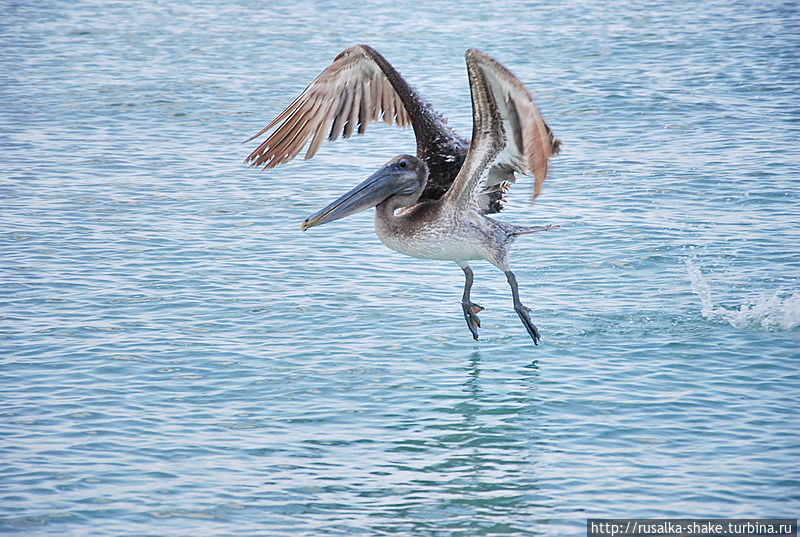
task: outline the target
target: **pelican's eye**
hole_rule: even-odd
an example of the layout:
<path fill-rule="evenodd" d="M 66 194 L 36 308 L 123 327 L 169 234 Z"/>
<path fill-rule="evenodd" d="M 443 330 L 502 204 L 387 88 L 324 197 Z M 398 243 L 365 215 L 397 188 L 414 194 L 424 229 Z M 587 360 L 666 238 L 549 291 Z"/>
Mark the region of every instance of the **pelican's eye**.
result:
<path fill-rule="evenodd" d="M 401 160 L 399 163 L 399 167 L 403 168 L 407 168 L 408 164 L 408 162 L 404 160 Z"/>

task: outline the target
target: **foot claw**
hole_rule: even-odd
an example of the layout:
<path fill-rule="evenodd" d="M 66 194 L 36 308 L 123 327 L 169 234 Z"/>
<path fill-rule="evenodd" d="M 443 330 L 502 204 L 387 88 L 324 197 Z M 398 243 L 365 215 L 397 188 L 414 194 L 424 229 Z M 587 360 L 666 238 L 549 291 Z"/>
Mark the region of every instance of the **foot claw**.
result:
<path fill-rule="evenodd" d="M 478 338 L 477 328 L 481 327 L 481 323 L 477 313 L 484 310 L 484 308 L 472 302 L 465 303 L 462 303 L 462 307 L 466 321 L 474 339 L 477 340 Z"/>
<path fill-rule="evenodd" d="M 516 309 L 517 313 L 533 341 L 534 345 L 538 346 L 538 342 L 541 338 L 541 337 L 537 328 L 530 319 L 529 314 L 531 310 L 522 304 L 521 307 Z"/>

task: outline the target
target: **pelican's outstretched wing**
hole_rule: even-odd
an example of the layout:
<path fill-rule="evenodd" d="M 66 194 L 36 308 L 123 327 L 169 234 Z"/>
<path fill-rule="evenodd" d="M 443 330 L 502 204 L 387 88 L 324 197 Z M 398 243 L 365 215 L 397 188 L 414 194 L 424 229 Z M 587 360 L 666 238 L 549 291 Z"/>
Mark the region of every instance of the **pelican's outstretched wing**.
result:
<path fill-rule="evenodd" d="M 344 50 L 305 90 L 295 101 L 249 141 L 265 133 L 277 125 L 277 129 L 247 157 L 246 161 L 252 166 L 264 165 L 268 168 L 290 161 L 311 141 L 304 159 L 309 159 L 316 153 L 325 137 L 332 141 L 339 137 L 348 138 L 356 131 L 360 134 L 364 133 L 368 124 L 381 118 L 387 123 L 404 127 L 413 122 L 418 139 L 420 134 L 417 123 L 407 109 L 412 105 L 420 106 L 425 104 L 386 60 L 371 47 L 359 44 Z"/>
<path fill-rule="evenodd" d="M 485 213 L 499 212 L 502 208 L 504 191 L 515 181 L 514 171 L 535 176 L 533 197 L 538 196 L 547 172 L 549 158 L 559 152 L 560 141 L 556 139 L 542 117 L 530 94 L 518 79 L 495 60 L 479 51 L 471 49 L 465 53 L 471 90 L 473 113 L 473 134 L 471 144 L 464 163 L 446 195 L 450 203 L 461 205 L 471 205 Z"/>

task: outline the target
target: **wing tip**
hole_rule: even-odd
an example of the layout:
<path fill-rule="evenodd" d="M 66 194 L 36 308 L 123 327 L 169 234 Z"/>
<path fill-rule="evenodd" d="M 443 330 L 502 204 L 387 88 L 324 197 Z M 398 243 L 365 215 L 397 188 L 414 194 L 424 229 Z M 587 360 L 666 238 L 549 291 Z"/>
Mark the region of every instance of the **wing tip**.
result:
<path fill-rule="evenodd" d="M 358 43 L 347 48 L 341 52 L 334 58 L 334 62 L 344 57 L 350 53 L 357 52 L 363 54 L 371 54 L 376 53 L 375 49 L 367 44 L 362 43 Z"/>
<path fill-rule="evenodd" d="M 494 67 L 498 67 L 505 71 L 509 71 L 501 63 L 491 56 L 477 49 L 471 48 L 465 52 L 465 57 L 468 63 L 482 63 Z"/>

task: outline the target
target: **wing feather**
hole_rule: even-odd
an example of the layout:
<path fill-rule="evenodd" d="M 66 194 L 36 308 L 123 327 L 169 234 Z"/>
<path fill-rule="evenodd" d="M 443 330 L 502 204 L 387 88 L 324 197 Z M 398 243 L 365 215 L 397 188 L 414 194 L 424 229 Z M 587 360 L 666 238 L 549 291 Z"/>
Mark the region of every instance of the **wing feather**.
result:
<path fill-rule="evenodd" d="M 345 50 L 282 112 L 263 129 L 246 141 L 252 140 L 276 128 L 245 160 L 252 166 L 264 165 L 269 168 L 291 160 L 310 142 L 309 148 L 305 155 L 306 160 L 314 156 L 324 140 L 323 133 L 330 128 L 328 138 L 332 141 L 340 137 L 347 138 L 357 131 L 360 135 L 366 132 L 367 124 L 382 118 L 385 123 L 407 126 L 411 123 L 403 102 L 394 85 L 399 84 L 409 92 L 406 84 L 386 61 L 367 45 L 356 45 Z"/>
<path fill-rule="evenodd" d="M 396 95 L 395 100 L 395 110 L 396 116 L 395 121 L 399 126 L 404 127 L 409 124 L 409 119 L 400 99 Z"/>
<path fill-rule="evenodd" d="M 372 120 L 371 116 L 372 112 L 372 93 L 370 88 L 368 82 L 362 82 L 361 89 L 362 93 L 358 118 L 358 134 L 365 134 L 367 124 Z"/>
<path fill-rule="evenodd" d="M 295 129 L 288 131 L 284 140 L 276 146 L 274 150 L 276 155 L 272 162 L 269 163 L 267 167 L 273 167 L 281 163 L 291 160 L 302 150 L 303 146 L 314 126 L 310 120 L 318 111 L 323 102 L 318 100 L 312 109 L 309 109 L 303 116 L 298 118 Z M 302 143 L 297 142 L 302 140 Z"/>
<path fill-rule="evenodd" d="M 352 98 L 350 102 L 350 107 L 348 113 L 348 118 L 344 128 L 343 138 L 347 139 L 351 136 L 355 129 L 360 112 L 362 96 L 362 85 L 356 81 L 352 94 Z"/>
<path fill-rule="evenodd" d="M 315 155 L 325 138 L 325 133 L 329 124 L 333 117 L 333 108 L 337 103 L 333 101 L 328 101 L 324 106 L 324 110 L 321 114 L 322 120 L 315 127 L 315 131 L 305 157 L 306 160 L 311 158 Z"/>
<path fill-rule="evenodd" d="M 255 162 L 256 165 L 264 164 L 269 168 L 273 167 L 281 162 L 283 157 L 281 151 L 285 149 L 287 144 L 299 131 L 302 126 L 304 119 L 314 110 L 315 101 L 308 110 L 298 109 L 277 129 L 276 136 L 272 139 L 276 140 L 268 153 L 262 154 Z M 268 141 L 262 144 L 263 147 Z"/>
<path fill-rule="evenodd" d="M 383 96 L 383 116 L 384 122 L 391 124 L 393 122 L 395 115 L 395 109 L 394 111 L 395 104 L 392 93 L 394 92 L 389 84 L 384 84 L 383 89 L 382 98 Z"/>
<path fill-rule="evenodd" d="M 384 82 L 380 77 L 375 77 L 370 81 L 369 85 L 371 89 L 371 98 L 373 105 L 373 111 L 371 121 L 376 121 L 379 119 L 383 109 L 382 106 L 382 89 Z"/>
<path fill-rule="evenodd" d="M 344 123 L 349 115 L 349 110 L 353 92 L 346 84 L 341 90 L 341 93 L 339 97 L 339 108 L 334 118 L 330 134 L 328 138 L 331 141 L 335 141 L 339 136 L 343 129 Z"/>
<path fill-rule="evenodd" d="M 287 159 L 288 155 L 292 154 L 296 155 L 304 144 L 300 144 L 297 152 L 294 152 L 295 146 L 299 140 L 305 141 L 312 126 L 310 120 L 317 112 L 322 104 L 322 100 L 315 100 L 312 106 L 301 113 L 300 111 L 296 114 L 279 129 L 280 136 L 278 143 L 273 147 L 271 151 L 274 155 L 271 161 L 267 163 L 267 167 L 270 168 L 287 161 L 294 157 Z"/>
<path fill-rule="evenodd" d="M 528 91 L 516 77 L 492 58 L 472 48 L 466 54 L 473 106 L 473 138 L 464 163 L 447 194 L 450 202 L 460 205 L 469 205 L 484 213 L 501 211 L 505 192 L 515 180 L 514 172 L 534 176 L 533 198 L 538 196 L 547 173 L 549 158 L 559 153 L 560 141 L 554 138 Z"/>

